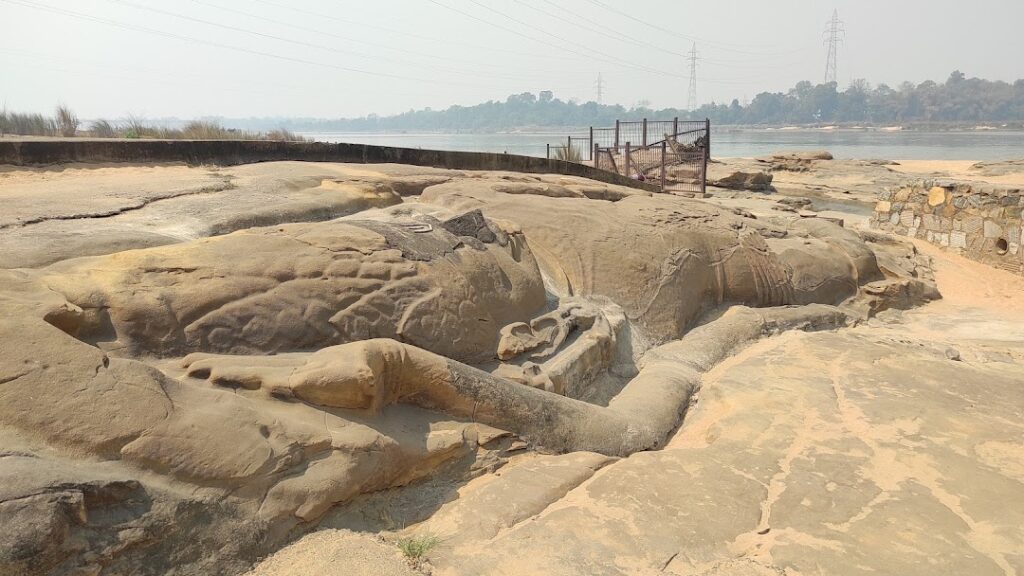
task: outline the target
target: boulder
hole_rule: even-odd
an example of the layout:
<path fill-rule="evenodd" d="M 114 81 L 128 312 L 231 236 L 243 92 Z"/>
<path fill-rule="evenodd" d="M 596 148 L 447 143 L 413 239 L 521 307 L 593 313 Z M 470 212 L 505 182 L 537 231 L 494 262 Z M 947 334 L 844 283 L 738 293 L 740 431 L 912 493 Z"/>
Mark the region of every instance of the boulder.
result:
<path fill-rule="evenodd" d="M 708 180 L 709 185 L 723 188 L 740 190 L 767 191 L 771 190 L 772 174 L 764 171 L 750 172 L 736 171 L 725 176 L 719 177 L 711 176 Z"/>
<path fill-rule="evenodd" d="M 823 150 L 815 151 L 782 151 L 774 152 L 769 156 L 773 159 L 778 160 L 812 161 L 819 160 L 832 160 L 833 156 L 830 152 Z"/>
<path fill-rule="evenodd" d="M 767 157 L 756 159 L 760 162 L 769 164 L 772 170 L 801 172 L 809 170 L 817 161 L 825 161 L 834 159 L 832 154 L 826 151 L 786 151 L 782 152 L 776 152 Z"/>

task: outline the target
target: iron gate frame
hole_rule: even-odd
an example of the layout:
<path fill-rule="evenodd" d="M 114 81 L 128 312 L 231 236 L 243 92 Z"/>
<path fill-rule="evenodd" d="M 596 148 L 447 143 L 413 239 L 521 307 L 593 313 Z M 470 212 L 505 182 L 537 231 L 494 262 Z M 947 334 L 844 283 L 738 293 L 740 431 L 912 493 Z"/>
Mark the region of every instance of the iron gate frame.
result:
<path fill-rule="evenodd" d="M 706 193 L 707 179 L 707 165 L 710 159 L 711 132 L 709 118 L 702 121 L 680 121 L 676 118 L 670 121 L 617 121 L 615 128 L 605 129 L 599 135 L 607 144 L 602 146 L 600 141 L 594 141 L 592 157 L 597 168 L 643 180 L 658 179 L 662 190 L 666 187 L 668 166 L 682 166 L 684 170 L 678 170 L 677 175 L 689 169 L 690 175 L 683 180 L 676 182 L 678 188 L 692 192 Z M 639 136 L 640 146 L 633 145 L 632 137 Z M 660 169 L 656 176 L 649 174 L 656 168 Z M 661 130 L 662 137 L 650 138 Z"/>

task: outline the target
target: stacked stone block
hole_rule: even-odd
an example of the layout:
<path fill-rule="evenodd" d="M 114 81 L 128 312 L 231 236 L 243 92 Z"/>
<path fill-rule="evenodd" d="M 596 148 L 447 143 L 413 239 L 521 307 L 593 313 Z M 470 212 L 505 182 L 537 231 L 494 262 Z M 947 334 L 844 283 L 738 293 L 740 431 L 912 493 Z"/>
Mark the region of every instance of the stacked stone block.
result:
<path fill-rule="evenodd" d="M 886 192 L 876 206 L 871 222 L 872 227 L 902 235 L 918 238 L 953 250 L 967 257 L 1019 274 L 1024 274 L 1024 229 L 1022 215 L 1024 208 L 1024 195 L 1021 190 L 981 184 L 935 180 L 926 180 Z"/>

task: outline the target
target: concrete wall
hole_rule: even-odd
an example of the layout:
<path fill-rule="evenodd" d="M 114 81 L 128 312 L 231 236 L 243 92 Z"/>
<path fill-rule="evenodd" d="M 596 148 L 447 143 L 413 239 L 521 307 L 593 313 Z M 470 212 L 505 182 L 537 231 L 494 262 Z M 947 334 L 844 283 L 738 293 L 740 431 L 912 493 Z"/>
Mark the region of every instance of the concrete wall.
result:
<path fill-rule="evenodd" d="M 875 228 L 921 239 L 953 250 L 965 256 L 1024 276 L 1024 226 L 1022 220 L 1024 197 L 1019 189 L 943 181 L 923 181 L 913 185 L 893 190 L 876 206 L 871 225 Z"/>
<path fill-rule="evenodd" d="M 396 163 L 464 170 L 497 170 L 536 173 L 553 173 L 577 176 L 652 191 L 659 190 L 656 186 L 588 166 L 558 160 L 508 154 L 428 150 L 356 144 L 338 144 L 315 142 L 297 142 L 205 140 L 51 139 L 33 140 L 0 140 L 0 165 L 33 166 L 73 163 L 107 163 L 182 162 L 193 164 L 233 165 L 258 162 L 291 160 L 296 161 L 361 163 Z"/>

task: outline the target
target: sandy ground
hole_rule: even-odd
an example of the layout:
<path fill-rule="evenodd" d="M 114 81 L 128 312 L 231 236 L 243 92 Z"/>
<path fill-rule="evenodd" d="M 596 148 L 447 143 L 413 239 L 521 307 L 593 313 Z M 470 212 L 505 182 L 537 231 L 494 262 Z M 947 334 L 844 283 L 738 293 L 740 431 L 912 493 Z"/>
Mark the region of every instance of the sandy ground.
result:
<path fill-rule="evenodd" d="M 927 160 L 900 160 L 898 165 L 892 167 L 895 171 L 913 176 L 932 177 L 936 176 L 964 180 L 983 180 L 990 183 L 1008 186 L 1019 186 L 1024 187 L 1024 165 L 1020 171 L 1003 175 L 981 175 L 978 170 L 971 168 L 977 163 L 973 161 L 955 161 L 945 160 L 941 161 Z"/>
<path fill-rule="evenodd" d="M 395 545 L 383 543 L 374 537 L 345 530 L 324 530 L 309 535 L 301 540 L 299 544 L 281 551 L 250 572 L 250 576 L 312 576 L 316 575 L 373 576 L 415 576 L 422 573 L 412 568 L 404 559 Z"/>
<path fill-rule="evenodd" d="M 943 300 L 930 306 L 931 309 L 949 306 L 955 306 L 981 309 L 1007 321 L 1024 322 L 1024 279 L 1017 275 L 990 267 L 986 265 L 943 250 L 931 244 L 919 240 L 914 242 L 918 250 L 932 257 L 937 282 L 943 295 Z"/>
<path fill-rule="evenodd" d="M 1024 161 L 1013 161 L 978 163 L 971 161 L 900 160 L 893 164 L 856 160 L 816 161 L 800 170 L 772 170 L 774 196 L 795 196 L 870 207 L 879 199 L 879 194 L 891 188 L 926 179 L 949 179 L 975 183 L 982 182 L 999 186 L 1024 188 Z M 750 158 L 718 158 L 709 168 L 710 179 L 722 178 L 734 172 L 750 173 L 768 171 L 771 164 Z M 713 195 L 738 193 L 709 187 Z M 751 190 L 751 194 L 764 193 Z"/>

